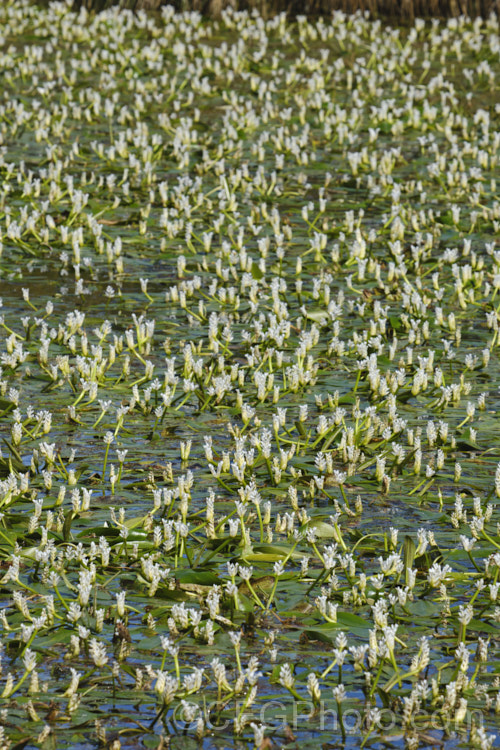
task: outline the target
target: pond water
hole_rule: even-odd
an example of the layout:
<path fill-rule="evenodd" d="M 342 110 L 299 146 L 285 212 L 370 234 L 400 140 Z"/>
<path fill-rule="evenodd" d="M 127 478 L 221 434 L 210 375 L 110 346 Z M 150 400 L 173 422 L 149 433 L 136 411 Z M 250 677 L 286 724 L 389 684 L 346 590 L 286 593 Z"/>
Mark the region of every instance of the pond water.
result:
<path fill-rule="evenodd" d="M 175 748 L 494 747 L 500 712 L 499 627 L 500 516 L 499 323 L 500 36 L 498 18 L 423 22 L 401 30 L 360 15 L 295 21 L 227 11 L 211 22 L 196 13 L 107 11 L 95 16 L 56 2 L 43 9 L 25 1 L 0 7 L 0 430 L 1 748 Z"/>

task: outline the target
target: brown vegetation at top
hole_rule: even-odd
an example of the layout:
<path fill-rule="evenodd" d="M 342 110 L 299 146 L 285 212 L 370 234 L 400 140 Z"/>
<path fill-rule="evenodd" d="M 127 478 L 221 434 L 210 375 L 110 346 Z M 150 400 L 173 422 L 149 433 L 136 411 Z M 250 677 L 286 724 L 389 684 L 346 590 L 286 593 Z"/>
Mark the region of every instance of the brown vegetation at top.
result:
<path fill-rule="evenodd" d="M 169 4 L 174 6 L 179 10 L 195 10 L 211 16 L 217 16 L 227 6 L 238 10 L 255 9 L 266 17 L 284 11 L 292 15 L 302 14 L 311 15 L 326 15 L 335 10 L 341 10 L 345 12 L 368 11 L 375 16 L 383 16 L 404 21 L 419 17 L 450 17 L 463 15 L 487 17 L 491 12 L 500 12 L 500 0 L 75 0 L 74 4 L 76 8 L 83 6 L 90 10 L 101 10 L 112 5 L 118 4 L 124 8 L 154 10 L 163 5 Z"/>

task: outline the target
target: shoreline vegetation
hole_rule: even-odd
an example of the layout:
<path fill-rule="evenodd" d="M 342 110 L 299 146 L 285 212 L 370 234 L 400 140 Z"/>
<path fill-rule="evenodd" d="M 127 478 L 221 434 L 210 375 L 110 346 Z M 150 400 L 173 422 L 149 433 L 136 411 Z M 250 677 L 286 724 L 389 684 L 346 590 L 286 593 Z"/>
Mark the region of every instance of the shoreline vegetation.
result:
<path fill-rule="evenodd" d="M 480 16 L 486 18 L 490 13 L 500 13 L 500 0 L 74 0 L 73 4 L 74 10 L 82 7 L 97 12 L 113 5 L 133 10 L 158 10 L 165 5 L 172 5 L 177 11 L 197 11 L 208 17 L 219 17 L 222 10 L 229 8 L 240 11 L 244 10 L 256 11 L 264 17 L 269 17 L 285 11 L 290 18 L 297 15 L 314 16 L 327 16 L 338 10 L 351 14 L 359 11 L 363 12 L 368 11 L 373 18 L 388 18 L 399 23 L 410 22 L 415 18 L 443 18 L 463 16 L 474 17 Z"/>

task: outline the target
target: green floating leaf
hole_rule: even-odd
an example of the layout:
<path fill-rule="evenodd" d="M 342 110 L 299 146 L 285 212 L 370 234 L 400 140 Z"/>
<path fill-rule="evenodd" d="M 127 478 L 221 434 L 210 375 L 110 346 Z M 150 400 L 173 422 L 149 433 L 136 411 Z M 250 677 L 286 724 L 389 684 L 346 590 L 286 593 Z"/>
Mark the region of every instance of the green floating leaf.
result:
<path fill-rule="evenodd" d="M 12 401 L 2 398 L 0 398 L 0 412 L 4 415 L 8 412 L 14 409 L 14 404 Z"/>
<path fill-rule="evenodd" d="M 188 584 L 186 583 L 208 586 L 220 584 L 220 578 L 212 572 L 208 571 L 188 569 L 181 569 L 175 571 L 173 574 L 180 583 Z"/>
<path fill-rule="evenodd" d="M 337 614 L 337 623 L 326 623 L 312 627 L 307 627 L 304 631 L 308 637 L 332 643 L 340 630 L 344 630 L 348 632 L 356 635 L 365 637 L 374 624 L 353 613 L 345 613 L 341 612 Z"/>
<path fill-rule="evenodd" d="M 313 519 L 307 523 L 306 528 L 314 530 L 318 538 L 325 539 L 338 539 L 338 534 L 335 528 L 330 524 L 320 520 L 315 520 Z"/>
<path fill-rule="evenodd" d="M 259 266 L 257 263 L 253 262 L 252 264 L 251 271 L 252 276 L 255 280 L 259 280 L 263 278 L 264 275 Z"/>
<path fill-rule="evenodd" d="M 467 631 L 471 630 L 475 632 L 482 633 L 480 632 L 495 634 L 498 636 L 499 632 L 498 625 L 494 625 L 483 620 L 473 618 L 467 626 Z"/>
<path fill-rule="evenodd" d="M 124 524 L 126 528 L 130 530 L 135 529 L 139 526 L 143 525 L 145 520 L 147 519 L 147 516 L 140 516 L 142 517 L 137 517 L 125 520 Z"/>
<path fill-rule="evenodd" d="M 295 551 L 292 552 L 291 548 L 284 545 L 269 544 L 269 545 L 263 544 L 265 545 L 254 545 L 254 552 L 258 554 L 264 554 L 272 557 L 268 558 L 272 561 L 282 559 L 289 556 L 293 559 L 299 559 L 303 557 L 302 553 Z"/>
<path fill-rule="evenodd" d="M 328 321 L 329 317 L 327 310 L 306 310 L 306 318 L 316 322 L 320 322 L 324 320 Z"/>

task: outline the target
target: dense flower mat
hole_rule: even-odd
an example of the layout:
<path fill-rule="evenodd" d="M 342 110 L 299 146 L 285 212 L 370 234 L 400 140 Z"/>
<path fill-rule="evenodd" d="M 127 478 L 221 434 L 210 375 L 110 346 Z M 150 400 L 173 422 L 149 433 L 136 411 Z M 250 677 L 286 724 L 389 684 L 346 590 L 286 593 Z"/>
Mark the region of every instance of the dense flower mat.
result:
<path fill-rule="evenodd" d="M 416 23 L 409 29 L 388 28 L 362 15 L 296 21 L 225 11 L 220 21 L 205 22 L 198 14 L 106 12 L 93 17 L 56 2 L 43 10 L 25 1 L 0 6 L 0 418 L 1 422 L 0 505 L 1 748 L 162 748 L 383 747 L 494 747 L 500 709 L 499 363 L 500 275 L 500 44 L 498 19 Z"/>

